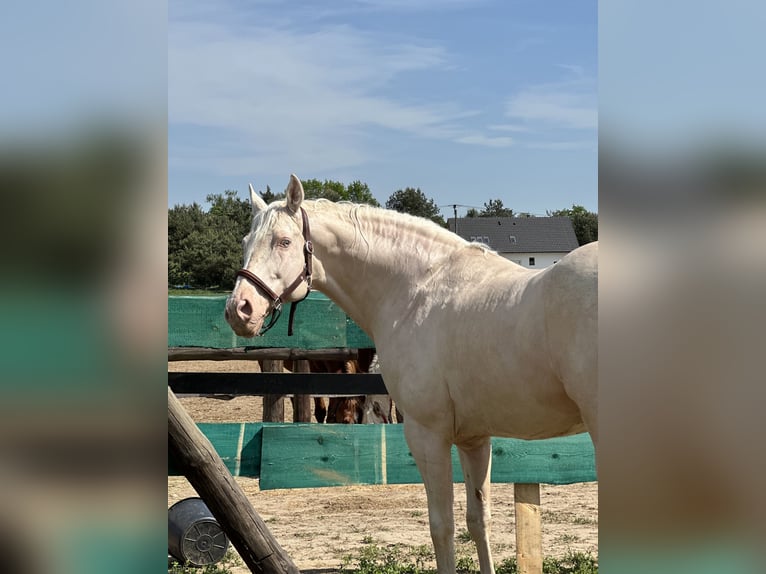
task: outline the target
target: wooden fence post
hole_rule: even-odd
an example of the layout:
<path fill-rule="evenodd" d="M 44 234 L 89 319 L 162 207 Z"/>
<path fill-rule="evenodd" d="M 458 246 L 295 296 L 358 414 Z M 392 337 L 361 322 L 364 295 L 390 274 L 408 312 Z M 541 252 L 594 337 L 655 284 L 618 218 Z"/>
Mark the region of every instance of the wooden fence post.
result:
<path fill-rule="evenodd" d="M 540 485 L 536 483 L 514 483 L 514 492 L 516 550 L 518 573 L 523 574 L 542 574 L 542 565 L 543 561 L 540 507 Z"/>
<path fill-rule="evenodd" d="M 209 441 L 198 428 L 169 387 L 168 389 L 168 444 L 169 454 L 204 501 L 252 573 L 277 574 L 300 574 L 299 570 L 275 539 L 264 522 L 250 504 L 246 496 L 232 476 Z"/>
<path fill-rule="evenodd" d="M 306 423 L 311 422 L 311 410 L 312 400 L 310 395 L 294 395 L 293 400 L 293 422 L 301 422 Z M 294 363 L 294 372 L 299 373 L 299 372 L 306 373 L 310 372 L 309 360 L 296 360 Z"/>
<path fill-rule="evenodd" d="M 263 395 L 263 422 L 285 422 L 284 395 L 280 394 Z M 281 373 L 283 369 L 283 361 L 279 360 L 262 360 L 261 367 L 262 372 L 277 372 Z"/>

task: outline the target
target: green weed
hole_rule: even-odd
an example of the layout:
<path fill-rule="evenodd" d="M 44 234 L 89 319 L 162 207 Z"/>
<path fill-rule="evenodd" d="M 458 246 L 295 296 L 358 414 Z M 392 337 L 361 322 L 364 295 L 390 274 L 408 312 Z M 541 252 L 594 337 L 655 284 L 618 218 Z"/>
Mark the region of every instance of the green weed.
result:
<path fill-rule="evenodd" d="M 433 563 L 434 556 L 431 547 L 427 545 L 412 547 L 401 545 L 380 546 L 376 544 L 368 544 L 356 555 L 344 555 L 339 571 L 343 574 L 433 574 L 434 568 L 426 568 L 426 563 Z M 562 558 L 546 557 L 543 562 L 543 574 L 598 574 L 598 562 L 596 557 L 588 553 L 570 551 Z M 457 557 L 456 564 L 458 572 L 471 574 L 478 571 L 478 566 L 473 558 L 460 552 Z M 496 565 L 496 574 L 518 574 L 518 569 L 515 558 L 509 558 Z"/>
<path fill-rule="evenodd" d="M 230 548 L 219 563 L 199 567 L 188 564 L 181 564 L 174 560 L 169 565 L 168 570 L 168 574 L 232 574 L 231 567 L 241 566 L 242 562 L 238 555 Z"/>

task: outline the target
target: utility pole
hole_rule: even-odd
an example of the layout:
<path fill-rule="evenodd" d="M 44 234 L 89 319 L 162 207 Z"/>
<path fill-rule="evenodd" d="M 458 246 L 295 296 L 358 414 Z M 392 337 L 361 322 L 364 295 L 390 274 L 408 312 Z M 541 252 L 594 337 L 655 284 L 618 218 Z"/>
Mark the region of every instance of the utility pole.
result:
<path fill-rule="evenodd" d="M 455 231 L 454 229 L 455 234 L 458 234 L 458 228 L 457 230 L 458 225 L 457 216 L 457 204 L 453 204 L 454 217 L 455 221 Z"/>

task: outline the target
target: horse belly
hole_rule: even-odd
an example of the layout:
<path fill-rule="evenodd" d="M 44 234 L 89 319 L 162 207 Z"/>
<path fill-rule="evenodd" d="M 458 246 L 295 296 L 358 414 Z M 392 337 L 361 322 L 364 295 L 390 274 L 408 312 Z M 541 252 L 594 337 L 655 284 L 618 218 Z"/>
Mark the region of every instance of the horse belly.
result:
<path fill-rule="evenodd" d="M 505 384 L 501 384 L 489 386 L 481 383 L 471 385 L 472 392 L 461 393 L 455 400 L 455 430 L 456 438 L 479 436 L 496 436 L 526 439 L 538 439 L 569 435 L 584 432 L 585 428 L 579 408 L 566 394 L 562 385 L 554 378 L 532 384 L 518 384 L 506 379 Z"/>

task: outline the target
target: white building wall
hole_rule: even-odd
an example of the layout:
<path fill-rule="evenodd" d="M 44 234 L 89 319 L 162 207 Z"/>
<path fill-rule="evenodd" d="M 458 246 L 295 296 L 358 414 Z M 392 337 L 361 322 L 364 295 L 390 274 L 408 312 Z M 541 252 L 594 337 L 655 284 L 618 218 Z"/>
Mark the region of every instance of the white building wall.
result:
<path fill-rule="evenodd" d="M 501 256 L 509 260 L 531 269 L 543 269 L 555 263 L 567 254 L 567 252 L 560 252 L 558 253 L 500 253 Z M 530 258 L 534 258 L 534 265 L 530 265 Z"/>

